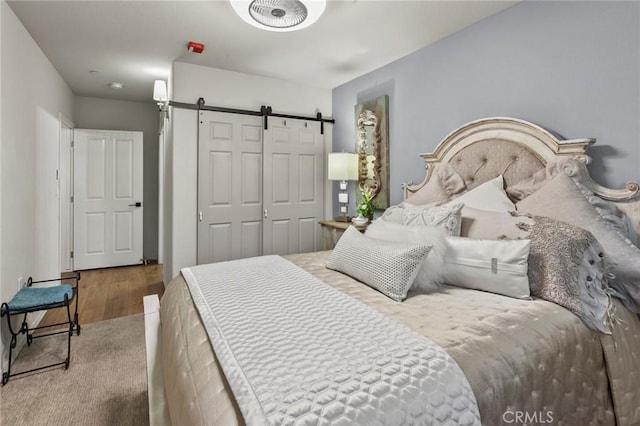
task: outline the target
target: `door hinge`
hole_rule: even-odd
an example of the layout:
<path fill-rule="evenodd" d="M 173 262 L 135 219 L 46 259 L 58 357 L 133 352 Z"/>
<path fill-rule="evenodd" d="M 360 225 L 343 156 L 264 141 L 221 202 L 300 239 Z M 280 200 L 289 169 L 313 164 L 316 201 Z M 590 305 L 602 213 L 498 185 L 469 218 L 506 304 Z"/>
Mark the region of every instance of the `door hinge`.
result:
<path fill-rule="evenodd" d="M 74 196 L 71 196 L 70 198 L 70 202 L 73 203 L 74 201 Z"/>
<path fill-rule="evenodd" d="M 71 251 L 70 254 L 70 258 L 72 258 L 73 260 L 74 256 L 74 251 Z"/>
<path fill-rule="evenodd" d="M 198 216 L 200 222 L 204 221 L 203 220 L 203 215 L 202 211 L 199 211 Z"/>
<path fill-rule="evenodd" d="M 74 140 L 71 140 L 70 146 L 73 148 L 74 146 Z"/>
<path fill-rule="evenodd" d="M 265 207 L 263 214 L 265 219 L 268 218 L 268 211 Z"/>

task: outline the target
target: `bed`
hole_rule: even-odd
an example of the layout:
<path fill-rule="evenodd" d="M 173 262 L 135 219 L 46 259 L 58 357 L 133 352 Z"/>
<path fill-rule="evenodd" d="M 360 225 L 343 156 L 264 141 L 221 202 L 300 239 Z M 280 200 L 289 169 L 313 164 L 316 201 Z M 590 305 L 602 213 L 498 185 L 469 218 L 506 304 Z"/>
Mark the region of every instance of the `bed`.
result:
<path fill-rule="evenodd" d="M 635 425 L 640 424 L 640 325 L 639 319 L 614 298 L 617 325 L 607 335 L 591 330 L 573 313 L 557 304 L 540 299 L 523 300 L 478 290 L 449 286 L 427 294 L 411 290 L 405 302 L 399 303 L 346 275 L 325 267 L 331 252 L 318 252 L 285 256 L 289 261 L 333 288 L 436 343 L 453 358 L 466 377 L 474 394 L 482 424 Z M 149 377 L 150 416 L 152 424 L 201 424 L 224 425 L 245 424 L 245 417 L 215 354 L 204 324 L 184 277 L 180 275 L 168 285 L 160 305 L 145 299 Z M 489 118 L 466 124 L 446 137 L 431 154 L 423 154 L 427 172 L 425 179 L 417 185 L 404 185 L 405 198 L 412 201 L 427 191 L 439 165 L 448 165 L 454 168 L 469 190 L 502 175 L 506 185 L 528 180 L 532 186 L 550 163 L 563 158 L 577 159 L 579 164 L 566 172 L 594 194 L 627 213 L 629 237 L 636 238 L 640 229 L 639 185 L 630 181 L 624 189 L 615 190 L 599 185 L 590 178 L 586 166 L 590 160 L 585 150 L 596 141 L 591 139 L 565 140 L 534 124 L 511 118 Z M 323 424 L 322 418 L 311 423 Z"/>

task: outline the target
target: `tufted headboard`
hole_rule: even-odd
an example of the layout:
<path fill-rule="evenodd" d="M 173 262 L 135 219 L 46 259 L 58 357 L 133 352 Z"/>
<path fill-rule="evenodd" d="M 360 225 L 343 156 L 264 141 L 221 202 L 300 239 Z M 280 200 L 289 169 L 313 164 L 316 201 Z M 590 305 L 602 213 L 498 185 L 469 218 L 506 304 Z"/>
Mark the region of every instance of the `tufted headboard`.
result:
<path fill-rule="evenodd" d="M 595 139 L 582 139 L 564 140 L 551 132 L 535 124 L 515 118 L 495 117 L 472 121 L 455 130 L 442 140 L 433 152 L 419 155 L 424 159 L 427 172 L 423 181 L 416 185 L 408 184 L 404 185 L 404 199 L 421 190 L 428 182 L 435 166 L 439 164 L 448 163 L 458 172 L 470 189 L 503 174 L 507 186 L 514 184 L 529 178 L 536 172 L 545 167 L 547 163 L 563 157 L 572 157 L 580 160 L 578 170 L 566 171 L 601 198 L 612 202 L 629 217 L 636 234 L 640 235 L 640 184 L 629 181 L 624 189 L 611 189 L 603 186 L 592 180 L 586 167 L 592 160 L 585 152 L 589 146 L 595 143 Z"/>

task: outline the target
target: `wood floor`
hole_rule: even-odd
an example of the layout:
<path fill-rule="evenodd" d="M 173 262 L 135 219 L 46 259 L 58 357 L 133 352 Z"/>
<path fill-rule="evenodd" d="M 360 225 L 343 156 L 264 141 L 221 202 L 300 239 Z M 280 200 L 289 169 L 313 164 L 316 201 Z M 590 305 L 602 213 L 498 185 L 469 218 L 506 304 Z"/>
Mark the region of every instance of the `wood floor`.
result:
<path fill-rule="evenodd" d="M 79 286 L 79 303 L 78 307 L 79 321 L 81 325 L 139 313 L 143 313 L 143 295 L 158 294 L 161 298 L 164 288 L 162 277 L 162 265 L 153 264 L 82 271 Z M 47 311 L 40 325 L 49 325 L 68 320 L 66 310 L 62 308 Z"/>

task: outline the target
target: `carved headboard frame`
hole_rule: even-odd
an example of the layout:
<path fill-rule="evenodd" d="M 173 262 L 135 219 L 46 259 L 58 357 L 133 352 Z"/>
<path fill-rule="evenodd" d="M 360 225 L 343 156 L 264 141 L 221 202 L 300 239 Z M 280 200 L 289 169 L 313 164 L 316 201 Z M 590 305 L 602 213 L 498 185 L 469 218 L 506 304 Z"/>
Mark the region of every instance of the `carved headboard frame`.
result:
<path fill-rule="evenodd" d="M 640 234 L 640 183 L 629 181 L 623 189 L 611 189 L 597 183 L 590 176 L 586 167 L 591 161 L 591 157 L 585 153 L 589 146 L 595 143 L 595 138 L 564 140 L 551 132 L 535 124 L 519 119 L 503 117 L 491 117 L 470 122 L 452 132 L 440 142 L 433 152 L 419 155 L 425 160 L 426 176 L 418 185 L 404 184 L 404 195 L 405 199 L 425 186 L 431 177 L 433 170 L 436 165 L 450 162 L 456 155 L 476 143 L 489 141 L 496 144 L 502 142 L 515 143 L 524 147 L 540 161 L 542 167 L 548 163 L 559 158 L 569 156 L 580 160 L 580 166 L 578 170 L 565 170 L 569 175 L 577 179 L 595 194 L 604 199 L 615 203 L 617 207 L 630 217 L 636 233 Z"/>

